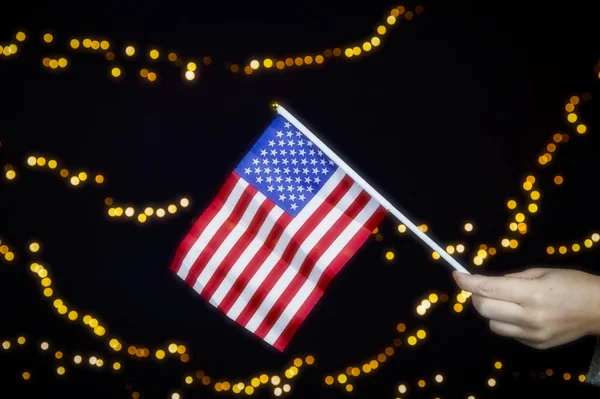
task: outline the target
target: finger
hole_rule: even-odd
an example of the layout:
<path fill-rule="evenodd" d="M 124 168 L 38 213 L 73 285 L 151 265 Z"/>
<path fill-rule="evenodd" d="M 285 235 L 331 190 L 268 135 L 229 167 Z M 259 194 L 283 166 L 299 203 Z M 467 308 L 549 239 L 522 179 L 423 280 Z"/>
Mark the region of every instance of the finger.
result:
<path fill-rule="evenodd" d="M 525 333 L 521 327 L 517 325 L 503 322 L 495 320 L 490 320 L 489 325 L 491 331 L 501 336 L 518 339 L 524 339 Z"/>
<path fill-rule="evenodd" d="M 506 277 L 511 277 L 529 279 L 536 279 L 540 277 L 546 273 L 548 269 L 540 268 L 531 268 L 520 271 L 521 272 L 510 273 L 503 275 Z"/>
<path fill-rule="evenodd" d="M 531 280 L 501 276 L 499 277 L 494 277 L 478 275 L 472 275 L 454 272 L 453 275 L 457 284 L 464 290 L 470 292 L 475 295 L 479 295 L 489 298 L 496 299 L 518 303 L 525 301 L 532 288 L 532 284 Z"/>
<path fill-rule="evenodd" d="M 512 324 L 520 325 L 526 319 L 525 310 L 517 303 L 488 298 L 477 295 L 473 295 L 472 300 L 475 307 L 479 314 L 486 318 Z"/>

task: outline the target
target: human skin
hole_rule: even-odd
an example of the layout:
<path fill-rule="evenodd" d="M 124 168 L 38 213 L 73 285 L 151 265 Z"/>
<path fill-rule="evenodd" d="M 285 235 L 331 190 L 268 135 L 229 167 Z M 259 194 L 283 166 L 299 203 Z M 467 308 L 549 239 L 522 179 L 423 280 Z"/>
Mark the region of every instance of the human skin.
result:
<path fill-rule="evenodd" d="M 546 349 L 568 343 L 587 335 L 600 336 L 600 276 L 569 269 L 530 268 L 520 272 L 499 276 L 471 275 L 454 271 L 453 276 L 458 286 L 464 290 L 471 293 L 474 306 L 480 315 L 489 320 L 490 330 L 499 335 L 516 339 L 524 344 L 537 349 Z"/>

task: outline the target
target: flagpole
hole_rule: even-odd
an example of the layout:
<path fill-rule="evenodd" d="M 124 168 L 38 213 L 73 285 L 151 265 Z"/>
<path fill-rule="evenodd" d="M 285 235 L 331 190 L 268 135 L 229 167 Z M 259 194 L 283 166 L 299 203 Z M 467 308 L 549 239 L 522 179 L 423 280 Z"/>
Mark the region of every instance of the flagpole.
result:
<path fill-rule="evenodd" d="M 370 196 L 378 201 L 383 207 L 400 221 L 419 238 L 442 257 L 447 262 L 458 271 L 463 273 L 470 274 L 466 269 L 440 246 L 422 231 L 401 212 L 388 201 L 338 156 L 313 133 L 280 104 L 274 101 L 271 106 L 279 114 L 295 125 L 300 131 L 316 145 L 349 176 L 365 190 Z"/>

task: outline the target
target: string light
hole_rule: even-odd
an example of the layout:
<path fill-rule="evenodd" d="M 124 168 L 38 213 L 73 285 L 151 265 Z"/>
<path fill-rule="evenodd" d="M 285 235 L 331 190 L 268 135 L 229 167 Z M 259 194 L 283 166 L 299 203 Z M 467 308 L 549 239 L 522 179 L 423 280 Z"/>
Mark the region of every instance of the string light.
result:
<path fill-rule="evenodd" d="M 381 22 L 370 36 L 345 46 L 315 50 L 309 53 L 277 58 L 270 57 L 249 59 L 246 64 L 227 61 L 223 63 L 228 72 L 235 74 L 242 72 L 246 75 L 266 71 L 280 71 L 292 68 L 322 66 L 334 59 L 342 58 L 352 60 L 366 56 L 382 46 L 384 41 L 389 35 L 391 30 L 397 26 L 400 21 L 411 21 L 418 15 L 423 13 L 424 7 L 418 6 L 413 10 L 409 10 L 402 6 L 397 6 L 385 14 Z M 118 51 L 110 51 L 111 45 L 110 40 L 89 36 L 71 37 L 67 39 L 68 48 L 72 51 L 79 52 L 102 53 L 108 61 L 114 61 L 118 54 L 130 59 L 139 53 L 133 44 L 127 44 Z M 165 57 L 163 51 L 157 48 L 152 47 L 145 51 L 146 60 L 154 64 L 160 62 L 172 62 L 183 69 L 183 79 L 188 82 L 197 80 L 198 70 L 190 67 L 190 61 L 185 65 L 175 52 L 171 52 Z M 45 69 L 63 69 L 69 64 L 66 57 L 55 59 L 44 57 L 42 61 Z M 9 57 L 17 53 L 18 47 L 14 42 L 0 46 L 0 56 Z M 158 77 L 156 72 L 144 68 L 138 71 L 143 80 L 151 83 L 156 81 Z M 40 36 L 42 43 L 47 46 L 54 46 L 57 40 L 49 31 Z M 120 79 L 123 75 L 122 68 L 111 67 L 109 76 L 113 79 Z M 24 41 L 27 35 L 23 32 L 17 32 L 14 39 L 18 42 Z M 207 66 L 212 64 L 212 58 L 207 56 L 197 58 L 202 59 L 202 63 Z M 59 65 L 59 60 L 64 60 L 64 66 Z"/>

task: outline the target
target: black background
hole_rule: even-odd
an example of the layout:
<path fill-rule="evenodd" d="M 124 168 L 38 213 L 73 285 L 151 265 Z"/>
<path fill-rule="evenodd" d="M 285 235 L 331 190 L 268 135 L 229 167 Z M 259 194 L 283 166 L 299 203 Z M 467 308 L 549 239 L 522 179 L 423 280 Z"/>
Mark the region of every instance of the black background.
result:
<path fill-rule="evenodd" d="M 378 50 L 359 59 L 334 59 L 324 65 L 236 76 L 223 68 L 226 60 L 244 64 L 254 57 L 298 55 L 363 41 L 396 4 L 380 1 L 357 3 L 308 1 L 301 3 L 152 3 L 140 2 L 71 5 L 3 6 L 0 39 L 8 43 L 19 28 L 27 32 L 29 40 L 16 57 L 0 59 L 0 160 L 17 168 L 18 179 L 0 184 L 0 238 L 13 246 L 18 260 L 0 265 L 1 336 L 10 339 L 24 333 L 29 339 L 28 348 L 0 353 L 2 397 L 17 389 L 21 397 L 131 397 L 128 382 L 145 398 L 168 398 L 174 390 L 192 398 L 224 396 L 202 386 L 180 390 L 185 371 L 203 369 L 213 377 L 243 382 L 260 373 L 278 373 L 296 356 L 315 355 L 317 363 L 292 381 L 292 397 L 398 397 L 398 383 L 412 384 L 440 372 L 447 377 L 443 386 L 411 393 L 410 397 L 476 398 L 545 396 L 551 393 L 580 397 L 598 395 L 597 388 L 559 378 L 566 370 L 575 376 L 587 371 L 594 344 L 592 337 L 542 352 L 492 334 L 470 306 L 459 316 L 451 311 L 451 301 L 422 318 L 415 315 L 415 305 L 430 292 L 456 293 L 448 266 L 435 261 L 414 238 L 399 235 L 390 217 L 382 224 L 383 242 L 371 239 L 339 274 L 282 355 L 220 315 L 167 269 L 175 249 L 195 219 L 215 195 L 223 181 L 273 117 L 268 102 L 279 99 L 417 223 L 427 223 L 433 236 L 443 242 L 487 243 L 497 245 L 507 228 L 506 198 L 523 198 L 521 183 L 530 172 L 537 176 L 542 194 L 541 209 L 517 251 L 497 255 L 482 272 L 499 274 L 534 264 L 571 265 L 597 273 L 596 253 L 587 250 L 575 257 L 545 257 L 546 244 L 583 238 L 599 227 L 596 188 L 598 138 L 594 129 L 595 99 L 581 107 L 582 119 L 592 126 L 587 135 L 572 138 L 549 166 L 541 168 L 535 161 L 554 132 L 573 133 L 573 127 L 565 122 L 564 104 L 572 94 L 596 93 L 598 49 L 594 36 L 595 12 L 583 2 L 538 5 L 506 2 L 424 2 L 425 13 L 395 27 Z M 67 365 L 67 375 L 57 379 L 53 355 L 38 350 L 42 338 L 68 353 L 94 354 L 108 360 L 114 358 L 103 342 L 81 327 L 58 316 L 30 272 L 26 248 L 31 239 L 42 242 L 41 257 L 53 276 L 54 288 L 82 314 L 87 310 L 109 328 L 109 333 L 130 344 L 155 348 L 174 339 L 188 345 L 191 362 L 127 359 L 122 373 Z M 405 348 L 375 373 L 357 380 L 353 394 L 323 384 L 324 376 L 360 364 L 392 341 L 399 321 L 428 330 L 428 339 L 412 349 Z M 131 204 L 165 204 L 183 195 L 192 199 L 191 209 L 145 225 L 106 216 L 104 197 Z M 69 168 L 103 173 L 108 181 L 101 188 L 91 183 L 75 189 L 55 174 L 27 169 L 25 161 L 28 154 L 52 155 Z M 109 39 L 126 74 L 118 83 L 109 77 L 110 65 L 102 55 L 69 51 L 68 40 L 73 36 L 95 35 Z M 185 60 L 210 55 L 213 61 L 192 85 L 182 79 L 182 71 L 169 62 L 152 63 L 141 52 L 153 46 L 178 52 Z M 41 66 L 43 56 L 67 55 L 70 64 L 66 71 L 52 71 Z M 122 59 L 122 47 L 136 42 L 139 56 L 132 62 Z M 152 85 L 138 77 L 142 66 L 157 71 L 159 79 Z M 55 34 L 55 45 L 44 45 L 40 38 L 47 29 Z M 466 220 L 473 221 L 477 230 L 467 237 L 461 227 Z M 551 176 L 563 172 L 566 184 L 555 188 Z M 500 381 L 493 391 L 484 382 L 493 374 Z M 549 368 L 555 371 L 553 378 L 531 378 Z M 504 362 L 503 373 L 492 373 L 494 360 Z M 393 263 L 383 259 L 388 248 L 397 252 Z M 27 383 L 19 378 L 25 368 L 34 375 Z M 255 396 L 272 397 L 268 386 Z M 468 266 L 471 254 L 460 259 Z"/>

